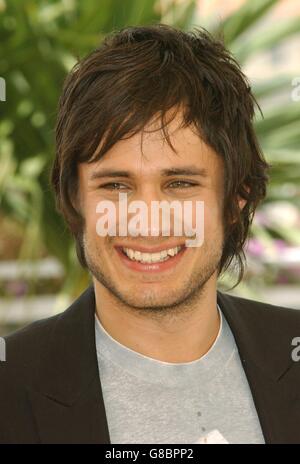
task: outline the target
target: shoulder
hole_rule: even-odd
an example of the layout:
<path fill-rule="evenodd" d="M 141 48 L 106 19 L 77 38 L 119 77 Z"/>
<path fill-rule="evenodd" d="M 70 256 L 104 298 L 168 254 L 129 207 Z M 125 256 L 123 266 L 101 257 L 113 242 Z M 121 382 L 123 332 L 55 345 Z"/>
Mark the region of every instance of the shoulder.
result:
<path fill-rule="evenodd" d="M 24 435 L 30 432 L 28 425 L 28 417 L 30 417 L 30 408 L 28 400 L 28 388 L 34 387 L 34 382 L 43 356 L 45 343 L 52 328 L 61 315 L 57 315 L 34 322 L 4 337 L 5 359 L 0 362 L 0 413 L 1 417 L 0 428 L 0 443 L 6 443 L 17 442 L 19 438 L 12 438 L 17 436 L 23 427 Z"/>
<path fill-rule="evenodd" d="M 218 292 L 218 301 L 223 312 L 234 334 L 240 345 L 244 347 L 247 351 L 252 353 L 252 358 L 264 364 L 272 364 L 275 370 L 278 363 L 278 370 L 280 363 L 287 366 L 291 361 L 291 354 L 294 348 L 300 346 L 300 310 L 284 306 L 280 306 Z M 296 363 L 299 368 L 300 363 Z"/>
<path fill-rule="evenodd" d="M 4 337 L 6 357 L 5 361 L 0 361 L 0 443 L 35 442 L 36 434 L 30 425 L 33 419 L 32 402 L 32 394 L 38 392 L 46 393 L 63 385 L 74 385 L 69 381 L 71 372 L 78 367 L 79 374 L 74 376 L 78 381 L 87 375 L 83 370 L 88 364 L 89 356 L 84 356 L 85 352 L 91 353 L 93 346 L 92 336 L 94 320 L 93 316 L 94 308 L 94 296 L 93 289 L 89 288 L 64 311 L 47 318 L 38 320 Z M 94 359 L 91 355 L 92 363 Z"/>
<path fill-rule="evenodd" d="M 56 315 L 46 318 L 38 320 L 29 324 L 22 328 L 17 330 L 10 334 L 3 337 L 5 352 L 5 361 L 0 362 L 0 380 L 2 381 L 4 375 L 6 379 L 10 375 L 11 375 L 17 378 L 18 376 L 23 378 L 30 374 L 40 361 L 44 347 L 52 328 L 54 327 L 61 314 L 56 314 Z"/>
<path fill-rule="evenodd" d="M 218 292 L 218 302 L 223 312 L 233 331 L 239 338 L 243 338 L 249 346 L 255 345 L 256 349 L 261 349 L 261 354 L 266 350 L 268 345 L 273 347 L 272 351 L 276 350 L 288 353 L 292 344 L 298 342 L 300 335 L 300 310 L 285 306 L 281 306 L 228 294 L 229 293 Z"/>
<path fill-rule="evenodd" d="M 250 319 L 259 315 L 264 319 L 284 322 L 288 323 L 295 322 L 299 324 L 300 320 L 300 303 L 299 305 L 299 309 L 291 308 L 287 306 L 282 306 L 271 304 L 269 303 L 230 294 L 217 291 L 220 298 L 224 305 L 228 304 L 233 307 L 238 311 L 243 314 L 243 318 Z"/>
<path fill-rule="evenodd" d="M 40 366 L 50 347 L 60 342 L 61 350 L 64 350 L 67 338 L 72 341 L 75 335 L 82 332 L 82 326 L 86 324 L 88 310 L 85 308 L 91 308 L 90 312 L 93 312 L 93 288 L 89 287 L 86 291 L 79 296 L 68 308 L 61 312 L 49 317 L 35 321 L 16 331 L 4 337 L 6 357 L 6 361 L 0 362 L 0 388 L 1 386 L 1 378 L 12 375 L 18 383 L 21 379 L 23 383 L 32 378 Z"/>

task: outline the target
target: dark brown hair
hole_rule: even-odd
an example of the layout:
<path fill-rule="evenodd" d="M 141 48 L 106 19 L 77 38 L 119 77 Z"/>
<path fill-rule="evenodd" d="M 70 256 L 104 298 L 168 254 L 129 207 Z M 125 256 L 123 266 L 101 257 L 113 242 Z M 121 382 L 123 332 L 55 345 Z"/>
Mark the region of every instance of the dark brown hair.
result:
<path fill-rule="evenodd" d="M 77 165 L 81 162 L 92 162 L 98 160 L 118 141 L 140 132 L 153 117 L 160 114 L 161 128 L 171 148 L 175 150 L 168 136 L 166 114 L 171 109 L 183 108 L 183 126 L 194 124 L 200 137 L 223 158 L 225 174 L 224 203 L 224 224 L 225 242 L 219 270 L 219 275 L 227 269 L 234 258 L 239 271 L 237 285 L 243 278 L 245 255 L 243 250 L 256 207 L 265 196 L 269 165 L 264 158 L 253 129 L 253 121 L 256 102 L 248 82 L 239 65 L 224 46 L 222 40 L 215 38 L 204 29 L 196 27 L 188 33 L 165 24 L 155 25 L 127 27 L 106 36 L 100 46 L 75 65 L 65 80 L 59 103 L 56 130 L 56 153 L 51 180 L 55 191 L 57 206 L 65 218 L 76 241 L 77 255 L 82 266 L 86 266 L 82 243 L 84 220 L 76 208 L 76 197 L 78 190 Z M 242 211 L 238 205 L 238 195 L 247 201 Z M 101 141 L 101 149 L 97 150 Z"/>

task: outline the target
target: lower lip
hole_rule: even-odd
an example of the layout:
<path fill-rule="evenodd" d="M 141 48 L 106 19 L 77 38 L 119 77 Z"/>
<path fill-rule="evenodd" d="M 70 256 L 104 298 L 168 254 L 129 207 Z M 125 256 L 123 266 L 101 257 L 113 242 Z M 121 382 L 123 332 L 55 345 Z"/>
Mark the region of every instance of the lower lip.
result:
<path fill-rule="evenodd" d="M 166 270 L 170 269 L 177 265 L 180 261 L 188 248 L 184 247 L 178 254 L 173 257 L 171 257 L 167 260 L 162 262 L 154 263 L 146 263 L 144 264 L 137 261 L 133 261 L 128 258 L 122 251 L 121 247 L 115 247 L 116 250 L 121 260 L 124 264 L 126 266 L 130 269 L 141 272 L 148 272 L 153 273 L 162 272 Z"/>

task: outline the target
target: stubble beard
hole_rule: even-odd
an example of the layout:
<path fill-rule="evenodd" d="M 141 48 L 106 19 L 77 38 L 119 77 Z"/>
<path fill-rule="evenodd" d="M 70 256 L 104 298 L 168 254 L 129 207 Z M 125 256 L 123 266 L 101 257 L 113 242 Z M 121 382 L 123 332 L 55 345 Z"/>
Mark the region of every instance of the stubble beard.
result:
<path fill-rule="evenodd" d="M 205 263 L 199 263 L 192 273 L 181 281 L 179 289 L 170 289 L 170 294 L 161 303 L 156 292 L 148 292 L 138 299 L 134 293 L 123 291 L 118 288 L 118 283 L 114 281 L 113 277 L 102 271 L 104 267 L 99 259 L 101 255 L 101 250 L 95 244 L 91 244 L 84 233 L 82 246 L 84 250 L 85 258 L 88 268 L 91 274 L 110 294 L 117 305 L 122 307 L 128 311 L 134 311 L 144 316 L 156 318 L 160 318 L 172 315 L 180 315 L 193 310 L 199 300 L 205 293 L 208 281 L 218 269 L 220 264 L 224 244 L 220 241 L 213 240 L 209 243 L 201 245 L 203 250 L 202 254 L 205 258 Z M 219 242 L 219 246 L 215 245 Z"/>

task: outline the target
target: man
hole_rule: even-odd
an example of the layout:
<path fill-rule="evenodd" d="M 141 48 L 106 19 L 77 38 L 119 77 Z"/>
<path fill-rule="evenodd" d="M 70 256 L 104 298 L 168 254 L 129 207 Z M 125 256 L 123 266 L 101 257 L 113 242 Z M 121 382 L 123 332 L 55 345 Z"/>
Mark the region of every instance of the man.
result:
<path fill-rule="evenodd" d="M 256 207 L 265 196 L 268 166 L 260 150 L 252 125 L 255 102 L 248 83 L 237 64 L 220 42 L 201 29 L 188 33 L 160 24 L 146 27 L 130 27 L 108 35 L 99 48 L 77 64 L 66 79 L 59 106 L 56 133 L 56 156 L 52 176 L 58 207 L 74 235 L 79 261 L 92 275 L 92 284 L 65 312 L 29 325 L 6 338 L 6 361 L 1 363 L 0 379 L 1 407 L 0 440 L 9 443 L 168 443 L 191 444 L 208 440 L 235 443 L 300 443 L 300 365 L 293 353 L 294 341 L 300 334 L 300 312 L 229 295 L 216 289 L 218 278 L 234 261 L 239 272 L 238 283 L 243 277 L 244 246 Z M 151 222 L 154 201 L 177 202 L 177 207 L 192 206 L 188 219 L 194 235 L 201 230 L 202 234 L 195 246 L 188 246 L 189 228 L 176 235 L 174 223 L 184 221 L 177 210 L 170 215 L 174 221 L 167 234 L 163 233 L 163 218 L 156 229 Z M 125 212 L 121 192 L 129 203 L 139 201 L 147 210 L 134 233 L 119 233 L 125 221 L 132 219 L 133 209 Z M 115 234 L 104 233 L 99 215 L 112 204 L 117 214 L 106 231 L 118 230 Z"/>

